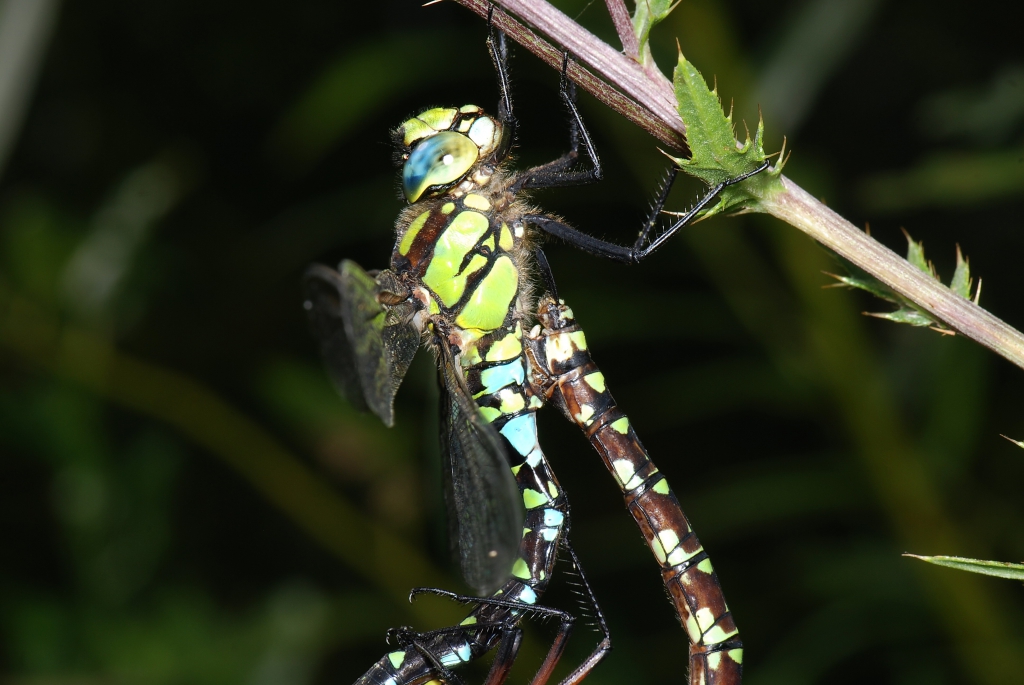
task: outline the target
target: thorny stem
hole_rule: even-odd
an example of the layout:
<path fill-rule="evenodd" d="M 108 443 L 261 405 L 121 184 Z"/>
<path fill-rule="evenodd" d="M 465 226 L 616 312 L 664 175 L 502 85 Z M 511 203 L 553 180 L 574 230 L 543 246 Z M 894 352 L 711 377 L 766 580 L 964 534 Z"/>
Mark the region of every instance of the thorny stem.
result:
<path fill-rule="evenodd" d="M 568 51 L 576 61 L 570 62 L 569 79 L 670 147 L 685 151 L 685 124 L 678 115 L 672 83 L 662 74 L 645 70 L 635 59 L 616 51 L 544 0 L 455 0 L 485 18 L 492 4 L 505 11 L 494 11 L 494 23 L 510 36 L 554 68 L 561 69 L 561 51 Z M 798 228 L 879 280 L 958 332 L 980 343 L 1024 369 L 1024 335 L 971 301 L 959 296 L 837 214 L 787 178 L 782 175 L 783 191 L 760 199 L 757 210 L 774 216 Z M 615 5 L 621 6 L 621 0 L 606 0 L 610 9 Z"/>

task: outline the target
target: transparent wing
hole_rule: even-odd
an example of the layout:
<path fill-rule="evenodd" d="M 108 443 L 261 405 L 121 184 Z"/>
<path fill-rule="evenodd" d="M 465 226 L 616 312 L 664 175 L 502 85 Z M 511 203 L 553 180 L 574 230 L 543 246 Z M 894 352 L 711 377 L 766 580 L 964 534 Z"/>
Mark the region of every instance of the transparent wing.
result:
<path fill-rule="evenodd" d="M 377 282 L 354 262 L 344 260 L 340 272 L 321 265 L 312 265 L 304 276 L 305 307 L 330 375 L 340 392 L 359 410 L 372 410 L 388 426 L 394 425 L 393 399 L 418 347 L 419 335 L 414 328 L 379 303 Z"/>
<path fill-rule="evenodd" d="M 457 547 L 459 560 L 464 580 L 481 595 L 489 595 L 506 581 L 510 574 L 522 535 L 524 516 L 522 500 L 508 461 L 502 439 L 491 425 L 483 420 L 477 406 L 470 396 L 463 376 L 446 344 L 442 344 L 440 353 L 442 453 L 445 461 L 445 493 L 449 511 L 449 525 L 453 546 Z"/>

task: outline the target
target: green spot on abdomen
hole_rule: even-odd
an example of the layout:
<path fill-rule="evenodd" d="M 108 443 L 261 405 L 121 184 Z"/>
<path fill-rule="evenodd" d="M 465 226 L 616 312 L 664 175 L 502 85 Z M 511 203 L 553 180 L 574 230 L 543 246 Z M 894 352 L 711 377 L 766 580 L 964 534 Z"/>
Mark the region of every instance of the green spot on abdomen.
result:
<path fill-rule="evenodd" d="M 613 429 L 621 434 L 625 435 L 628 431 L 629 427 L 628 417 L 623 417 L 615 421 L 610 424 Z"/>
<path fill-rule="evenodd" d="M 584 377 L 585 382 L 597 392 L 602 393 L 606 390 L 606 383 L 602 372 L 594 372 Z"/>
<path fill-rule="evenodd" d="M 483 330 L 494 330 L 502 325 L 518 289 L 518 271 L 511 259 L 506 256 L 501 256 L 495 262 L 490 271 L 478 284 L 467 303 L 456 318 L 456 324 L 463 328 L 473 328 Z"/>
<path fill-rule="evenodd" d="M 522 352 L 522 346 L 521 341 L 522 333 L 520 325 L 517 322 L 515 330 L 492 344 L 487 350 L 485 354 L 486 361 L 491 362 L 511 360 L 519 356 Z"/>
<path fill-rule="evenodd" d="M 529 568 L 524 560 L 520 558 L 514 564 L 512 571 L 512 576 L 525 580 L 529 580 L 531 576 Z"/>
<path fill-rule="evenodd" d="M 501 410 L 491 407 L 480 407 L 480 411 L 484 418 L 487 423 L 492 422 L 502 414 Z"/>
<path fill-rule="evenodd" d="M 523 492 L 523 496 L 524 504 L 527 509 L 532 509 L 541 506 L 547 505 L 549 500 L 544 494 L 532 489 L 525 489 Z"/>

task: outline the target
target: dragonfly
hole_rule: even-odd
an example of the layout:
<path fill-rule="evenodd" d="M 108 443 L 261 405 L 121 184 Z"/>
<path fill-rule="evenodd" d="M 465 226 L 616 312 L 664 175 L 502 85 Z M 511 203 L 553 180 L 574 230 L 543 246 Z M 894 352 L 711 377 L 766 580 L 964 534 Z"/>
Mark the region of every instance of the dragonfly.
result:
<path fill-rule="evenodd" d="M 540 240 L 547 234 L 593 255 L 637 264 L 695 218 L 725 188 L 764 170 L 768 163 L 718 185 L 665 228 L 660 221 L 675 174 L 671 173 L 632 247 L 625 247 L 593 237 L 526 203 L 528 190 L 593 183 L 603 178 L 600 160 L 577 108 L 575 86 L 567 77 L 568 55 L 564 58 L 559 93 L 569 115 L 569 152 L 546 164 L 515 172 L 508 164 L 517 126 L 510 95 L 506 38 L 490 21 L 488 48 L 497 73 L 499 101 L 494 117 L 476 105 L 431 108 L 403 122 L 392 134 L 406 205 L 396 221 L 396 240 L 389 269 L 369 273 L 347 259 L 338 270 L 315 264 L 304 277 L 305 306 L 332 379 L 347 399 L 392 426 L 394 397 L 418 347 L 427 346 L 436 358 L 441 392 L 441 433 L 450 531 L 464 579 L 479 595 L 471 597 L 428 587 L 412 591 L 438 594 L 474 607 L 459 625 L 421 633 L 405 627 L 388 631 L 395 647 L 356 681 L 356 685 L 418 685 L 461 682 L 453 669 L 495 650 L 486 685 L 502 685 L 518 654 L 524 617 L 544 617 L 559 620 L 558 632 L 531 683 L 545 685 L 562 655 L 575 620 L 573 615 L 538 603 L 552 577 L 559 549 L 565 552 L 582 581 L 585 598 L 602 636 L 596 647 L 560 684 L 579 684 L 607 654 L 612 644 L 604 618 L 568 539 L 569 504 L 538 441 L 536 412 L 550 402 L 581 428 L 620 487 L 627 506 L 659 564 L 665 586 L 689 639 L 691 684 L 740 685 L 743 645 L 713 568 L 666 479 L 654 465 L 625 414 L 617 406 L 568 305 L 560 297 Z"/>

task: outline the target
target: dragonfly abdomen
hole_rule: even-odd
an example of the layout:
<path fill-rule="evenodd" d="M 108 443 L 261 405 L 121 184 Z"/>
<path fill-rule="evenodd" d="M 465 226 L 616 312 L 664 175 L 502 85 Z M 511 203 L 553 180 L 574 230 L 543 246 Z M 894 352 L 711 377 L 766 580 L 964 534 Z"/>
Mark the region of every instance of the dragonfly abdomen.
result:
<path fill-rule="evenodd" d="M 690 665 L 691 683 L 705 685 L 739 685 L 742 674 L 742 643 L 710 560 L 700 544 L 667 481 L 650 459 L 624 413 L 619 410 L 606 385 L 604 377 L 592 359 L 583 334 L 568 307 L 545 296 L 538 305 L 538 313 L 543 329 L 529 340 L 548 377 L 548 394 L 584 432 L 619 485 L 627 506 L 661 567 L 663 580 L 690 641 Z"/>

